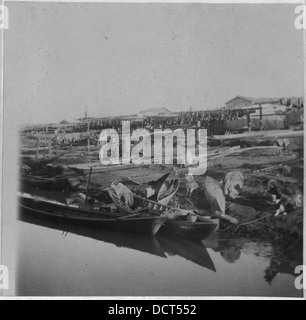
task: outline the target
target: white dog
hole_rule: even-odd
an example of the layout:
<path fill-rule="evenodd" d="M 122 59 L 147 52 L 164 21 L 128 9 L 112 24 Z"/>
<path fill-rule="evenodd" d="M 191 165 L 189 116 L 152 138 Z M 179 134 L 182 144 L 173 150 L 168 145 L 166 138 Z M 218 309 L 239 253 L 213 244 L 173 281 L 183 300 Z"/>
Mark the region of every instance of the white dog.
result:
<path fill-rule="evenodd" d="M 199 186 L 195 180 L 194 179 L 193 175 L 186 174 L 185 177 L 186 181 L 187 195 L 188 196 L 190 195 L 191 197 L 192 194 Z"/>
<path fill-rule="evenodd" d="M 126 205 L 127 205 L 130 207 L 132 207 L 134 203 L 134 198 L 133 194 L 127 187 L 120 183 L 116 181 L 111 184 L 111 188 L 115 191 L 119 199 L 121 200 L 123 196 Z"/>
<path fill-rule="evenodd" d="M 227 195 L 230 199 L 235 200 L 238 196 L 242 189 L 244 184 L 244 177 L 242 173 L 237 171 L 232 171 L 234 172 L 229 172 L 226 176 L 223 182 L 223 190 L 226 197 Z"/>

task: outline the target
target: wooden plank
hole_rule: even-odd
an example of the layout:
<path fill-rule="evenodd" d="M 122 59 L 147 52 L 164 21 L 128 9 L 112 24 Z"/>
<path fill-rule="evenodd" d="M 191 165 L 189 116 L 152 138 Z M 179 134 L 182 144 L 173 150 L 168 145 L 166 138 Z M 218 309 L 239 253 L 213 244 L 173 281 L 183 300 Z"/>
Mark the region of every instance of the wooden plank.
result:
<path fill-rule="evenodd" d="M 298 131 L 286 130 L 280 130 L 276 131 L 272 130 L 274 131 L 270 131 L 250 132 L 241 134 L 225 135 L 217 135 L 213 137 L 208 137 L 208 140 L 215 141 L 230 141 L 237 140 L 252 139 L 256 138 L 273 139 L 285 138 L 302 137 L 304 136 L 304 131 L 302 130 Z"/>
<path fill-rule="evenodd" d="M 68 165 L 69 168 L 75 171 L 78 171 L 84 173 L 89 173 L 90 169 L 90 167 L 92 167 L 93 173 L 100 173 L 116 171 L 130 169 L 144 167 L 148 166 L 146 165 L 137 165 L 133 164 L 125 165 L 121 165 L 103 166 L 102 164 L 98 163 L 90 163 L 88 164 L 82 164 Z"/>

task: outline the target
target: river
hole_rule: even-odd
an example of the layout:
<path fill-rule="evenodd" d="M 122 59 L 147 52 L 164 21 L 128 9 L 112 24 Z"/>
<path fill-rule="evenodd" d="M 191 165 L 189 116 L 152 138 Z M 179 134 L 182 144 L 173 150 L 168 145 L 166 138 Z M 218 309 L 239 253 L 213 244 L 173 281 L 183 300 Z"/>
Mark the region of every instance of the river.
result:
<path fill-rule="evenodd" d="M 276 297 L 302 297 L 302 291 L 297 290 L 294 284 L 295 278 L 294 271 L 302 257 L 302 249 L 297 249 L 289 255 L 276 245 L 268 242 L 236 238 L 224 239 L 218 234 L 213 234 L 205 241 L 195 242 L 161 233 L 154 237 L 120 233 L 64 225 L 22 214 L 18 222 L 19 230 L 19 239 L 17 295 L 26 296 L 197 296 L 253 296 Z"/>

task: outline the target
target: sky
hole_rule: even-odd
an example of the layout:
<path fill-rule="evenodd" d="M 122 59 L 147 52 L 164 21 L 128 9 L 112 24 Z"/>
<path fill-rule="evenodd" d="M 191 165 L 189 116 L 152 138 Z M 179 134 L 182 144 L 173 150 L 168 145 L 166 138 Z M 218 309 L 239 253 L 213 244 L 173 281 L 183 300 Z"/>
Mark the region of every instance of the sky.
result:
<path fill-rule="evenodd" d="M 224 103 L 238 95 L 276 98 L 303 95 L 303 32 L 295 28 L 295 5 L 276 4 L 272 5 L 262 4 L 144 4 L 78 3 L 9 3 L 9 30 L 5 31 L 4 54 L 4 116 L 10 112 L 20 124 L 59 122 L 64 119 L 70 121 L 83 116 L 87 108 L 89 116 L 98 117 L 135 114 L 142 110 L 165 107 L 172 111 L 203 110 L 222 107 Z"/>

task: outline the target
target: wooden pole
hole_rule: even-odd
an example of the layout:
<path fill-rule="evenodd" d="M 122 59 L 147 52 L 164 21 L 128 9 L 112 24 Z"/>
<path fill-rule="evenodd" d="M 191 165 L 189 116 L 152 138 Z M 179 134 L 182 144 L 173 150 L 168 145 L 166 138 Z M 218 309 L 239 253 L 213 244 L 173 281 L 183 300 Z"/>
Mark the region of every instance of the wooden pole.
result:
<path fill-rule="evenodd" d="M 52 150 L 52 145 L 51 138 L 50 136 L 48 140 L 49 151 L 49 155 L 51 158 Z"/>
<path fill-rule="evenodd" d="M 86 192 L 85 205 L 87 204 L 88 196 L 90 181 L 92 173 L 92 169 L 94 168 L 90 167 L 90 170 L 88 178 Z"/>
<path fill-rule="evenodd" d="M 38 159 L 39 158 L 39 154 L 40 142 L 40 138 L 38 138 L 38 146 L 36 152 L 36 158 Z"/>
<path fill-rule="evenodd" d="M 251 132 L 251 121 L 250 112 L 249 109 L 247 115 L 248 127 L 248 131 Z"/>
<path fill-rule="evenodd" d="M 88 135 L 88 152 L 90 152 L 90 140 Z M 90 130 L 90 125 L 88 120 L 88 131 L 87 131 L 89 134 Z"/>
<path fill-rule="evenodd" d="M 260 130 L 263 131 L 263 111 L 261 103 L 259 106 L 260 108 Z"/>

